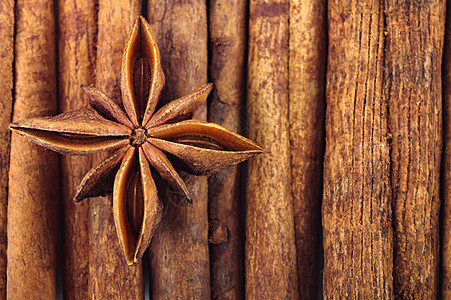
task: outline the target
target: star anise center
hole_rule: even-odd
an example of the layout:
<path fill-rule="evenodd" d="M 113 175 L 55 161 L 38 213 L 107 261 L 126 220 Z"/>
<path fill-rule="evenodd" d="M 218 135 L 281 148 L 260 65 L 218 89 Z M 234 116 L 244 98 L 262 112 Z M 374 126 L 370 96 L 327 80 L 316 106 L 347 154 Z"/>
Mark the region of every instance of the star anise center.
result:
<path fill-rule="evenodd" d="M 130 144 L 134 147 L 139 147 L 144 143 L 146 142 L 147 138 L 147 130 L 144 128 L 134 128 L 130 137 Z"/>

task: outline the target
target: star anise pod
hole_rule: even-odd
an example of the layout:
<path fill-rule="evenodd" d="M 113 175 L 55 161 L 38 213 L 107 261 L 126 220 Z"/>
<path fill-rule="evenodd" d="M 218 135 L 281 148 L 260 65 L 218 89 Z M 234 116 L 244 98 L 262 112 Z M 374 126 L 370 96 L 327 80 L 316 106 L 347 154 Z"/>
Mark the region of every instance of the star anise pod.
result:
<path fill-rule="evenodd" d="M 198 175 L 207 175 L 243 161 L 261 152 L 261 148 L 253 142 L 216 124 L 193 120 L 186 120 L 199 106 L 203 104 L 212 88 L 212 84 L 207 84 L 185 96 L 168 103 L 155 112 L 156 107 L 164 82 L 164 76 L 160 63 L 159 51 L 149 25 L 142 16 L 135 21 L 122 58 L 120 87 L 122 98 L 119 104 L 94 87 L 81 86 L 84 92 L 88 97 L 90 105 L 95 109 L 73 111 L 50 117 L 38 117 L 11 123 L 10 128 L 33 142 L 62 154 L 75 155 L 83 155 L 102 150 L 113 150 L 107 158 L 86 174 L 79 187 L 74 198 L 76 202 L 89 197 L 101 196 L 113 193 L 113 209 L 115 225 L 127 264 L 131 265 L 138 262 L 149 244 L 162 216 L 162 205 L 153 176 L 159 176 L 178 192 L 190 199 L 189 191 L 174 166 Z"/>

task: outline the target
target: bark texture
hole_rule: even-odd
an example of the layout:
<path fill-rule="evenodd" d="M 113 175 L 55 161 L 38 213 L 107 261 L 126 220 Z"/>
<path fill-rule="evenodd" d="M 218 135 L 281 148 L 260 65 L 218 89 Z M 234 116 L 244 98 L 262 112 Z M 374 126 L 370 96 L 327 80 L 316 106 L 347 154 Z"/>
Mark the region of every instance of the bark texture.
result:
<path fill-rule="evenodd" d="M 58 0 L 58 13 L 59 55 L 58 59 L 59 89 L 59 113 L 85 108 L 89 107 L 87 99 L 80 88 L 80 84 L 94 84 L 95 43 L 97 26 L 97 12 L 92 0 Z M 63 291 L 65 299 L 88 299 L 89 260 L 89 202 L 86 201 L 76 204 L 73 198 L 77 188 L 86 173 L 90 170 L 92 158 L 88 156 L 62 156 L 60 161 L 62 197 L 63 247 L 64 258 L 63 265 Z"/>
<path fill-rule="evenodd" d="M 441 250 L 442 254 L 441 277 L 441 287 L 442 299 L 451 299 L 451 2 L 447 1 L 447 7 L 445 45 L 443 61 L 444 64 L 443 69 L 443 86 L 443 143 L 441 188 L 442 202 L 442 215 L 443 219 L 442 224 L 442 243 Z"/>
<path fill-rule="evenodd" d="M 394 276 L 395 296 L 404 299 L 429 299 L 436 298 L 438 294 L 439 231 L 439 179 L 442 141 L 441 99 L 442 95 L 441 68 L 445 19 L 445 1 L 434 0 L 425 3 L 386 1 L 386 52 L 384 97 L 388 102 L 390 119 L 389 125 L 392 138 L 391 153 L 391 182 L 393 189 L 394 248 Z"/>
<path fill-rule="evenodd" d="M 326 98 L 327 102 L 326 123 L 326 145 L 324 163 L 324 188 L 322 212 L 323 221 L 324 271 L 323 278 L 324 284 L 323 295 L 325 299 L 393 299 L 393 242 L 393 233 L 391 219 L 391 191 L 389 182 L 390 164 L 387 104 L 382 98 L 383 83 L 384 27 L 384 12 L 380 1 L 364 1 L 357 4 L 338 1 L 328 1 L 329 38 Z"/>
<path fill-rule="evenodd" d="M 144 295 L 144 287 L 142 269 L 142 264 L 127 266 L 123 252 L 120 246 L 113 219 L 112 196 L 91 198 L 89 211 L 91 240 L 89 270 L 89 296 L 94 299 L 142 299 Z M 96 87 L 120 103 L 119 78 L 123 50 L 133 23 L 140 13 L 140 1 L 101 0 L 99 4 L 98 21 L 98 35 L 96 69 Z"/>
<path fill-rule="evenodd" d="M 0 66 L 2 66 L 0 73 L 0 107 L 0 299 L 6 299 L 6 274 L 7 252 L 7 214 L 8 192 L 8 178 L 11 134 L 8 126 L 11 120 L 12 112 L 13 97 L 12 93 L 13 89 L 13 73 L 14 51 L 14 10 L 15 4 L 13 0 L 0 1 L 0 42 Z"/>
<path fill-rule="evenodd" d="M 245 264 L 246 274 L 245 298 L 254 299 L 298 299 L 298 283 L 296 269 L 296 257 L 292 200 L 291 193 L 290 150 L 288 128 L 288 73 L 289 2 L 284 0 L 276 1 L 250 0 L 248 83 L 248 101 L 247 105 L 249 137 L 264 149 L 264 153 L 250 160 L 248 164 L 247 190 Z"/>
<path fill-rule="evenodd" d="M 291 191 L 293 199 L 293 207 L 295 227 L 299 293 L 301 299 L 314 299 L 318 293 L 319 259 L 321 240 L 321 216 L 322 180 L 324 145 L 325 84 L 326 45 L 327 40 L 326 25 L 326 1 L 311 0 L 307 1 L 293 0 L 290 3 L 290 32 L 289 45 L 290 49 L 289 64 L 289 125 L 291 153 L 291 170 L 292 178 Z"/>
<path fill-rule="evenodd" d="M 221 125 L 228 129 L 239 133 L 242 129 L 241 109 L 245 99 L 246 87 L 246 63 L 245 59 L 246 49 L 247 23 L 247 1 L 225 0 L 210 0 L 209 5 L 209 23 L 211 62 L 209 68 L 211 78 L 215 87 L 213 91 L 209 108 L 209 122 L 213 122 Z M 240 194 L 240 166 L 233 166 L 209 178 L 209 220 L 210 228 L 209 239 L 210 245 L 211 295 L 213 299 L 244 299 L 244 256 L 242 209 L 242 198 Z"/>
<path fill-rule="evenodd" d="M 150 248 L 150 294 L 153 299 L 210 299 L 210 282 L 208 242 L 208 194 L 207 178 L 188 175 L 182 177 L 186 183 L 193 200 L 192 204 L 187 203 L 184 198 L 172 193 L 162 194 L 164 207 L 164 211 L 161 223 L 152 240 Z M 168 102 L 186 94 L 207 82 L 208 55 L 207 50 L 207 22 L 206 5 L 204 1 L 197 0 L 188 2 L 158 1 L 148 1 L 148 10 L 149 22 L 154 33 L 161 53 L 161 62 L 166 78 L 166 83 L 162 93 L 162 102 Z M 194 114 L 193 118 L 206 120 L 206 106 L 204 105 Z"/>
<path fill-rule="evenodd" d="M 56 292 L 56 251 L 58 195 L 58 155 L 53 152 L 28 142 L 17 134 L 11 136 L 11 149 L 8 204 L 7 294 L 9 299 L 54 299 Z M 53 1 L 31 0 L 18 0 L 16 4 L 16 15 L 17 19 L 15 49 L 15 96 L 13 121 L 35 116 L 52 115 L 56 114 L 55 34 Z"/>

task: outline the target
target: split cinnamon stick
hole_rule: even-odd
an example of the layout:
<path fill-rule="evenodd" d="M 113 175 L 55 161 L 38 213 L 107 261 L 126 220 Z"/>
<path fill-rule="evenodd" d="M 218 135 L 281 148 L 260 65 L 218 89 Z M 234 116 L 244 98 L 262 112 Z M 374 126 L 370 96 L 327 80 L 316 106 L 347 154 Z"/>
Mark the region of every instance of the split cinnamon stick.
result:
<path fill-rule="evenodd" d="M 8 210 L 7 291 L 8 298 L 23 299 L 54 299 L 56 295 L 56 251 L 57 229 L 58 187 L 58 155 L 53 152 L 28 142 L 17 134 L 11 136 L 11 148 L 9 182 Z M 53 1 L 31 0 L 18 0 L 16 4 L 15 76 L 15 98 L 13 112 L 13 121 L 35 116 L 54 115 L 57 107 L 56 96 L 55 42 L 54 11 Z"/>
<path fill-rule="evenodd" d="M 142 299 L 144 290 L 142 267 L 141 263 L 131 266 L 127 265 L 119 242 L 113 218 L 112 196 L 91 198 L 89 210 L 91 246 L 90 250 L 89 273 L 89 294 L 91 299 L 110 299 L 114 298 L 131 299 Z M 100 0 L 98 11 L 98 35 L 96 69 L 96 87 L 116 101 L 120 102 L 119 82 L 122 54 L 133 22 L 140 13 L 140 1 Z"/>
<path fill-rule="evenodd" d="M 394 277 L 395 297 L 405 299 L 435 299 L 438 294 L 439 234 L 439 180 L 442 138 L 441 103 L 442 96 L 441 71 L 445 17 L 445 1 L 436 0 L 422 3 L 413 2 L 391 1 L 386 3 L 386 50 L 384 99 L 388 100 L 390 133 L 392 137 L 391 154 L 391 181 L 393 189 L 394 251 Z"/>
<path fill-rule="evenodd" d="M 324 163 L 324 190 L 322 210 L 324 261 L 323 282 L 324 286 L 323 293 L 325 299 L 393 299 L 393 263 L 391 211 L 391 193 L 389 181 L 390 164 L 387 102 L 382 99 L 383 81 L 384 30 L 384 11 L 380 1 L 370 0 L 357 3 L 338 1 L 328 1 L 329 37 L 326 98 L 327 102 L 326 125 L 326 143 Z"/>
<path fill-rule="evenodd" d="M 451 299 L 451 2 L 447 1 L 447 5 L 446 28 L 443 63 L 444 63 L 443 70 L 443 86 L 444 84 L 443 93 L 443 156 L 441 185 L 442 205 L 442 225 L 443 227 L 441 233 L 442 237 L 441 254 L 442 252 L 441 273 L 441 292 L 442 299 Z"/>
<path fill-rule="evenodd" d="M 7 214 L 8 192 L 8 179 L 10 146 L 10 141 L 11 137 L 9 127 L 11 120 L 12 107 L 13 101 L 12 97 L 13 83 L 14 40 L 14 0 L 8 0 L 0 3 L 0 39 L 2 42 L 0 45 L 0 64 L 2 67 L 0 71 L 0 98 L 0 131 L 0 225 L 0 299 L 6 299 L 6 274 L 7 252 Z"/>
<path fill-rule="evenodd" d="M 288 130 L 288 70 L 289 2 L 284 0 L 275 1 L 251 0 L 250 5 L 249 32 L 248 93 L 247 113 L 248 117 L 248 136 L 264 149 L 264 153 L 250 160 L 248 165 L 247 188 L 245 265 L 246 281 L 245 292 L 248 299 L 298 299 L 298 290 L 293 213 L 291 190 L 290 148 Z"/>
<path fill-rule="evenodd" d="M 208 198 L 207 178 L 181 174 L 194 201 L 190 204 L 186 202 L 184 198 L 172 193 L 163 196 L 164 211 L 162 220 L 152 240 L 150 248 L 150 298 L 161 299 L 210 299 L 210 282 L 208 242 L 208 213 L 207 208 Z M 165 86 L 161 97 L 164 102 L 175 99 L 188 93 L 207 82 L 208 55 L 207 50 L 207 21 L 206 2 L 198 0 L 189 2 L 157 1 L 148 1 L 148 10 L 149 22 L 154 33 L 160 50 L 161 62 L 166 78 Z M 193 118 L 206 120 L 206 106 L 204 105 L 194 114 Z"/>
<path fill-rule="evenodd" d="M 59 113 L 88 107 L 88 101 L 80 88 L 80 84 L 94 84 L 95 41 L 97 26 L 97 12 L 92 0 L 58 0 L 58 11 L 59 55 L 58 59 L 59 89 Z M 76 204 L 73 198 L 77 188 L 84 176 L 91 169 L 91 156 L 62 156 L 60 162 L 62 194 L 63 250 L 63 291 L 65 299 L 88 299 L 89 251 L 89 234 L 88 227 L 89 205 L 88 201 Z"/>
<path fill-rule="evenodd" d="M 325 85 L 326 41 L 326 1 L 313 0 L 309 1 L 291 0 L 290 5 L 290 35 L 289 80 L 289 122 L 292 184 L 291 189 L 293 200 L 293 205 L 295 228 L 299 294 L 301 299 L 314 299 L 318 292 L 318 284 L 321 238 L 321 217 L 322 183 L 324 140 Z"/>
<path fill-rule="evenodd" d="M 211 59 L 209 69 L 212 81 L 215 87 L 212 93 L 212 98 L 209 108 L 209 121 L 219 124 L 235 132 L 240 132 L 242 125 L 241 111 L 245 96 L 246 88 L 245 82 L 246 74 L 245 60 L 247 28 L 247 2 L 232 0 L 211 0 L 209 4 L 209 24 Z M 242 204 L 243 198 L 240 194 L 240 166 L 233 166 L 209 178 L 209 218 L 210 230 L 209 237 L 210 249 L 211 295 L 213 299 L 244 299 L 244 293 L 244 254 L 242 210 Z"/>

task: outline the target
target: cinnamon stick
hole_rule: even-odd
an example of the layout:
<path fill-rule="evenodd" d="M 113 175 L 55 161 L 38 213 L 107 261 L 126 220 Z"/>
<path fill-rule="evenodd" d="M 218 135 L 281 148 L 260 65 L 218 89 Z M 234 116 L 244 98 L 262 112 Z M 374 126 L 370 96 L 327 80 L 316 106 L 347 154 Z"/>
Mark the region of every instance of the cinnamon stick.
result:
<path fill-rule="evenodd" d="M 246 70 L 245 61 L 247 26 L 247 2 L 231 0 L 211 0 L 209 4 L 209 24 L 211 59 L 209 69 L 212 81 L 215 87 L 212 93 L 212 98 L 209 108 L 209 121 L 219 124 L 235 132 L 240 132 L 242 124 L 241 111 L 245 96 L 246 88 L 245 84 Z M 213 299 L 244 299 L 244 293 L 244 254 L 242 210 L 242 197 L 240 193 L 240 166 L 233 166 L 209 178 L 209 217 L 210 231 L 209 235 L 210 249 L 211 295 Z"/>
<path fill-rule="evenodd" d="M 126 299 L 142 299 L 144 290 L 142 267 L 141 263 L 134 266 L 127 265 L 120 246 L 113 219 L 112 196 L 91 198 L 89 210 L 91 245 L 90 250 L 89 273 L 89 292 L 90 298 L 99 299 L 121 298 Z M 140 13 L 140 1 L 100 0 L 98 11 L 98 35 L 96 69 L 96 87 L 115 100 L 120 102 L 119 82 L 122 54 L 133 22 Z"/>
<path fill-rule="evenodd" d="M 447 5 L 446 28 L 443 63 L 444 63 L 443 70 L 443 137 L 442 173 L 441 182 L 442 211 L 442 239 L 441 252 L 442 256 L 441 267 L 441 293 L 442 299 L 451 299 L 451 2 L 447 1 Z"/>
<path fill-rule="evenodd" d="M 392 138 L 391 147 L 391 182 L 393 189 L 394 257 L 394 277 L 395 297 L 405 299 L 413 298 L 422 299 L 432 299 L 438 296 L 439 234 L 439 180 L 442 138 L 441 103 L 442 92 L 441 77 L 441 67 L 445 19 L 445 1 L 437 0 L 423 3 L 390 1 L 386 3 L 386 41 L 385 84 L 384 95 L 389 107 L 389 125 Z"/>
<path fill-rule="evenodd" d="M 11 120 L 12 107 L 13 101 L 12 97 L 13 83 L 14 40 L 14 1 L 8 0 L 0 3 L 0 32 L 0 40 L 3 42 L 0 45 L 0 64 L 2 67 L 0 71 L 0 81 L 2 84 L 0 87 L 0 118 L 0 160 L 1 164 L 0 171 L 0 299 L 6 299 L 6 274 L 7 252 L 7 219 L 8 187 L 9 155 L 10 157 L 10 141 L 11 137 L 9 127 Z"/>
<path fill-rule="evenodd" d="M 318 284 L 321 237 L 321 217 L 322 183 L 324 140 L 325 85 L 326 41 L 326 1 L 313 0 L 309 1 L 291 0 L 290 5 L 290 45 L 289 68 L 289 122 L 292 184 L 291 189 L 294 215 L 299 294 L 301 299 L 314 299 L 318 291 Z"/>
<path fill-rule="evenodd" d="M 57 229 L 58 187 L 58 157 L 56 153 L 32 144 L 14 133 L 11 138 L 11 150 L 9 180 L 8 213 L 7 288 L 8 298 L 25 299 L 35 299 L 39 298 L 54 299 L 56 295 L 56 251 Z M 56 114 L 55 37 L 53 1 L 31 0 L 17 0 L 16 5 L 15 75 L 15 98 L 13 112 L 13 121 L 35 116 Z"/>
<path fill-rule="evenodd" d="M 284 0 L 274 1 L 250 0 L 248 75 L 248 99 L 247 108 L 249 137 L 264 149 L 264 153 L 248 161 L 247 189 L 245 263 L 246 282 L 245 287 L 246 299 L 295 299 L 299 298 L 296 268 L 296 256 L 291 188 L 290 150 L 288 130 L 288 70 L 289 2 Z"/>
<path fill-rule="evenodd" d="M 170 193 L 163 196 L 164 211 L 162 220 L 152 240 L 150 248 L 150 292 L 151 298 L 160 299 L 210 299 L 209 255 L 208 244 L 207 178 L 181 174 L 193 199 L 192 203 L 186 203 L 184 197 Z M 160 50 L 161 62 L 166 78 L 165 86 L 161 97 L 164 102 L 175 99 L 188 93 L 207 82 L 208 55 L 207 50 L 207 14 L 205 2 L 197 0 L 189 2 L 157 1 L 148 1 L 148 10 L 149 22 L 154 33 Z M 194 114 L 193 118 L 206 120 L 206 106 L 204 105 Z"/>
<path fill-rule="evenodd" d="M 391 193 L 389 181 L 390 166 L 388 120 L 387 102 L 382 98 L 383 82 L 384 29 L 384 11 L 380 1 L 369 0 L 357 3 L 338 1 L 328 1 L 329 37 L 326 98 L 327 102 L 326 125 L 326 143 L 324 163 L 324 191 L 322 209 L 324 260 L 323 282 L 324 286 L 323 295 L 325 299 L 353 298 L 358 299 L 393 299 L 393 269 L 391 209 Z"/>
<path fill-rule="evenodd" d="M 59 0 L 58 4 L 59 62 L 58 67 L 59 103 L 59 112 L 65 112 L 89 107 L 87 99 L 80 88 L 80 84 L 94 84 L 95 43 L 97 24 L 97 12 L 92 0 Z M 62 194 L 63 250 L 64 255 L 63 268 L 63 294 L 65 299 L 88 299 L 89 252 L 89 234 L 88 227 L 89 205 L 88 201 L 75 204 L 74 197 L 77 187 L 91 167 L 91 156 L 62 156 L 60 162 Z"/>

